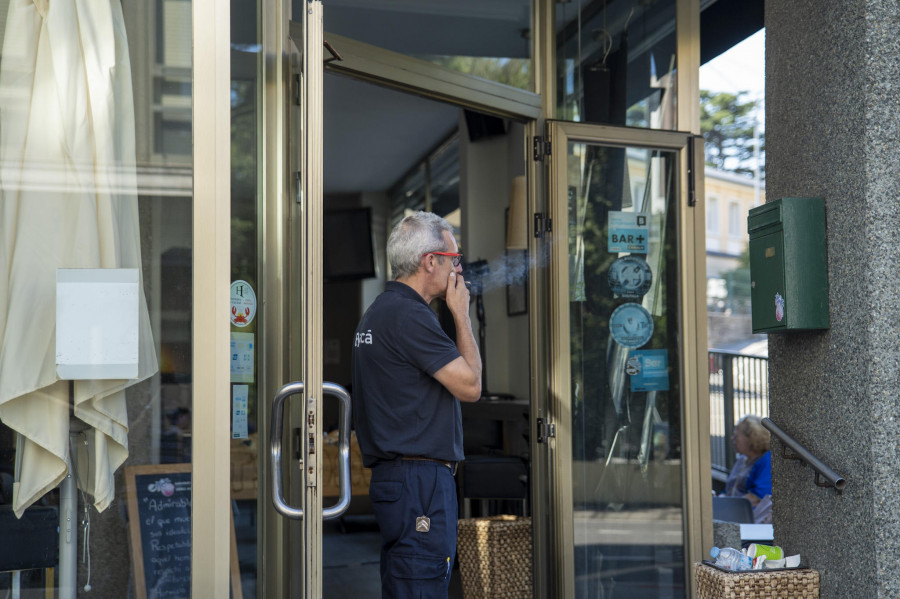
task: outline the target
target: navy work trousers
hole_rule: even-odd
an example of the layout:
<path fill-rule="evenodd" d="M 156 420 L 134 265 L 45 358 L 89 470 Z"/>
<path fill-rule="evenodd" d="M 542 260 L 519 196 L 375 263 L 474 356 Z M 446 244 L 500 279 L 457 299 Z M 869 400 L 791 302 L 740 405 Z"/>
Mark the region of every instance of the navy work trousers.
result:
<path fill-rule="evenodd" d="M 381 561 L 382 599 L 446 599 L 452 566 L 454 562 L 456 549 L 458 512 L 455 481 L 449 468 L 436 462 L 395 460 L 373 466 L 369 494 L 382 537 Z"/>

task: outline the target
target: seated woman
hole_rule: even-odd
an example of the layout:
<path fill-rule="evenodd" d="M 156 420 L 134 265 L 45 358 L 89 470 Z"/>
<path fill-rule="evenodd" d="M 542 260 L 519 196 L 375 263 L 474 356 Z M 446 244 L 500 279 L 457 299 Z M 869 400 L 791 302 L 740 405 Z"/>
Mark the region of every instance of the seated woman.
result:
<path fill-rule="evenodd" d="M 762 426 L 760 416 L 748 415 L 742 418 L 735 427 L 732 436 L 732 444 L 738 455 L 727 481 L 724 495 L 746 497 L 756 509 L 765 497 L 767 503 L 772 491 L 771 473 L 770 432 Z M 756 513 L 757 522 L 765 521 L 764 514 Z"/>

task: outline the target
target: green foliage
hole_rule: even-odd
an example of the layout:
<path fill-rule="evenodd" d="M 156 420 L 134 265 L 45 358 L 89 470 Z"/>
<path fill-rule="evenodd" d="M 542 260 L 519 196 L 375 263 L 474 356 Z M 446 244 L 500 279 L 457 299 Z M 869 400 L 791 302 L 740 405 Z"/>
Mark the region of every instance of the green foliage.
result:
<path fill-rule="evenodd" d="M 530 60 L 520 59 L 462 56 L 428 56 L 423 58 L 433 63 L 464 73 L 484 79 L 501 83 L 522 89 L 532 90 L 532 72 Z"/>
<path fill-rule="evenodd" d="M 729 93 L 701 90 L 701 129 L 706 145 L 706 164 L 720 170 L 731 171 L 744 174 L 753 174 L 755 116 L 759 102 L 745 99 L 748 92 Z M 762 157 L 765 149 L 764 134 L 761 130 L 760 139 L 761 170 L 764 169 Z"/>

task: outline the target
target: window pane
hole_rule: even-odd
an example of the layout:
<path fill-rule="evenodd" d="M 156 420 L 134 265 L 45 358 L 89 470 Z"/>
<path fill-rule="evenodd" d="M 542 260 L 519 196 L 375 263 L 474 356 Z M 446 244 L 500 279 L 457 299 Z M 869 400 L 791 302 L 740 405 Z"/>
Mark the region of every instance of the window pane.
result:
<path fill-rule="evenodd" d="M 718 200 L 715 198 L 709 198 L 707 202 L 706 225 L 707 232 L 717 233 L 719 229 L 718 218 Z"/>
<path fill-rule="evenodd" d="M 34 3 L 0 0 L 2 51 L 0 67 L 0 213 L 0 299 L 4 306 L 0 324 L 0 539 L 15 552 L 0 552 L 0 572 L 26 567 L 18 582 L 23 590 L 58 586 L 44 566 L 56 567 L 60 514 L 72 509 L 67 527 L 76 548 L 77 589 L 89 584 L 97 597 L 128 597 L 142 583 L 168 596 L 190 595 L 192 406 L 191 323 L 192 288 L 191 1 L 183 0 L 144 2 L 99 1 Z M 137 321 L 137 373 L 113 381 L 81 372 L 88 379 L 59 380 L 53 348 L 66 330 L 86 320 L 100 326 L 109 321 L 111 301 L 88 282 L 80 317 L 56 320 L 58 269 L 76 269 L 79 277 L 96 268 L 100 279 L 121 268 L 137 274 L 135 301 L 122 312 Z M 68 469 L 81 489 L 67 496 L 57 488 Z M 140 510 L 151 503 L 160 508 L 154 529 Z M 24 512 L 18 523 L 27 523 L 23 536 L 14 534 L 12 510 Z M 47 555 L 50 562 L 11 563 L 27 554 Z M 0 574 L 0 588 L 11 589 L 11 574 Z M 92 351 L 90 364 L 105 358 Z"/>
<path fill-rule="evenodd" d="M 734 236 L 739 236 L 741 232 L 740 221 L 740 205 L 736 202 L 731 202 L 729 205 L 729 235 Z"/>
<path fill-rule="evenodd" d="M 259 271 L 260 223 L 260 180 L 262 173 L 260 157 L 261 134 L 261 46 L 258 22 L 259 2 L 246 1 L 231 3 L 231 286 L 232 304 L 230 341 L 232 364 L 230 372 L 232 417 L 231 442 L 231 492 L 237 559 L 243 598 L 257 597 L 257 578 L 261 563 L 258 545 L 259 502 L 258 435 L 260 376 L 261 309 L 261 280 Z"/>
<path fill-rule="evenodd" d="M 531 52 L 532 0 L 506 0 L 487 2 L 476 0 L 330 0 L 324 13 L 324 30 L 386 49 L 418 58 L 485 79 L 528 90 L 533 89 L 533 73 Z M 294 15 L 299 7 L 295 1 Z"/>
<path fill-rule="evenodd" d="M 556 119 L 661 129 L 676 129 L 675 67 L 676 47 L 676 0 L 662 0 L 655 2 L 622 3 L 603 0 L 580 0 L 556 3 L 557 101 Z"/>
<path fill-rule="evenodd" d="M 576 597 L 641 597 L 652 587 L 654 596 L 685 597 L 681 441 L 681 390 L 679 376 L 679 314 L 677 219 L 677 153 L 633 148 L 627 149 L 580 143 L 568 143 L 568 237 L 570 282 L 572 481 Z M 634 187 L 644 190 L 642 196 L 632 196 Z"/>

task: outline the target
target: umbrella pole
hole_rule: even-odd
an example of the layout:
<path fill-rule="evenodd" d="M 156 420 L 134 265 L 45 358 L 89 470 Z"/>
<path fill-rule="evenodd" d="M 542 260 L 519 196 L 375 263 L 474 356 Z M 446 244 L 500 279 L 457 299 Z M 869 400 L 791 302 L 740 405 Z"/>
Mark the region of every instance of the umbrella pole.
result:
<path fill-rule="evenodd" d="M 60 490 L 59 533 L 59 599 L 73 599 L 77 596 L 75 591 L 77 576 L 77 527 L 75 523 L 77 516 L 77 497 L 76 482 L 72 474 L 73 471 L 71 465 L 73 459 L 70 455 L 68 472 L 59 486 Z"/>
<path fill-rule="evenodd" d="M 71 440 L 71 435 L 79 434 L 83 430 L 84 424 L 70 413 L 69 433 L 70 437 L 66 476 L 59 485 L 60 494 L 59 501 L 59 569 L 58 576 L 59 588 L 58 599 L 76 599 L 77 569 L 77 544 L 78 538 L 77 523 L 77 482 L 75 474 L 75 467 L 76 457 Z M 74 403 L 74 381 L 69 381 L 70 410 Z"/>

